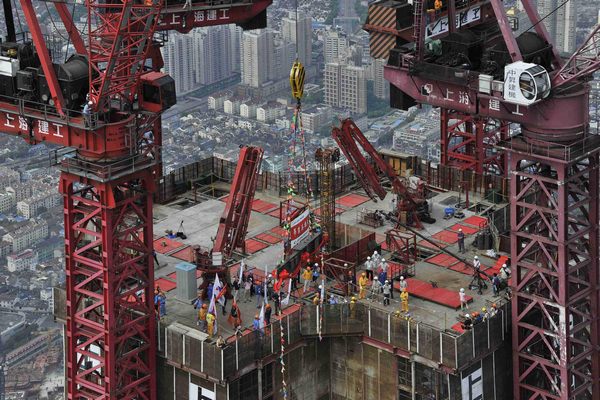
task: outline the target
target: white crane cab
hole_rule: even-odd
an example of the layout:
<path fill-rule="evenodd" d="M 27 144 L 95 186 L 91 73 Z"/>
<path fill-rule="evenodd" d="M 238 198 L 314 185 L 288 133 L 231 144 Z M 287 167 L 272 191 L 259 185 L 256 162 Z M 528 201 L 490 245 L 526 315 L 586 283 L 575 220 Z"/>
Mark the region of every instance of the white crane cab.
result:
<path fill-rule="evenodd" d="M 519 61 L 505 66 L 504 75 L 503 97 L 506 102 L 526 106 L 533 104 L 545 98 L 549 95 L 551 87 L 550 78 L 548 73 L 544 67 L 536 64 Z"/>

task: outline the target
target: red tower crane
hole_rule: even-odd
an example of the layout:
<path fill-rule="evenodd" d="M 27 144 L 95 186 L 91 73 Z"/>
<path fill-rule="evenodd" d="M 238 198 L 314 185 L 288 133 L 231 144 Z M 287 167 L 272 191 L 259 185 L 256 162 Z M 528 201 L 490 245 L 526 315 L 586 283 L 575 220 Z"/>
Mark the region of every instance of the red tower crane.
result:
<path fill-rule="evenodd" d="M 156 178 L 160 173 L 161 113 L 175 103 L 174 80 L 159 70 L 163 67 L 158 31 L 174 30 L 186 32 L 195 27 L 235 23 L 247 29 L 266 27 L 266 10 L 272 0 L 209 1 L 145 0 L 87 1 L 87 28 L 83 34 L 77 29 L 67 3 L 53 2 L 76 52 L 62 65 L 54 60 L 46 44 L 31 0 L 20 0 L 32 40 L 16 41 L 10 1 L 4 0 L 8 40 L 0 44 L 0 63 L 3 73 L 0 77 L 0 125 L 3 133 L 19 136 L 31 144 L 46 142 L 75 149 L 75 156 L 61 162 L 60 188 L 64 201 L 67 318 L 66 327 L 66 384 L 69 399 L 156 399 L 156 348 L 154 306 L 152 199 Z"/>
<path fill-rule="evenodd" d="M 488 143 L 506 154 L 510 185 L 512 291 L 512 325 L 514 399 L 600 399 L 599 310 L 598 234 L 599 180 L 598 168 L 600 138 L 589 134 L 589 87 L 587 83 L 592 73 L 600 68 L 600 27 L 596 27 L 586 41 L 566 63 L 558 57 L 530 0 L 521 1 L 536 32 L 527 32 L 515 39 L 500 0 L 478 2 L 444 1 L 441 10 L 426 11 L 422 0 L 414 0 L 414 44 L 401 45 L 390 51 L 384 77 L 392 84 L 392 104 L 403 106 L 419 103 L 430 104 L 463 116 L 473 124 L 494 119 L 502 126 L 508 123 L 520 124 L 521 132 L 508 137 L 504 134 Z M 474 151 L 482 153 L 481 140 L 477 138 L 471 146 Z M 381 1 L 373 5 L 386 6 Z M 456 19 L 456 25 L 447 23 Z"/>
<path fill-rule="evenodd" d="M 392 184 L 393 191 L 399 196 L 398 211 L 407 213 L 412 219 L 412 223 L 419 229 L 423 228 L 421 219 L 423 213 L 428 213 L 426 201 L 422 195 L 418 196 L 409 190 L 398 176 L 396 172 L 380 155 L 351 119 L 345 119 L 339 128 L 335 126 L 332 130 L 332 136 L 348 160 L 355 173 L 368 196 L 375 200 L 377 196 L 382 200 L 386 197 L 386 191 L 379 178 L 377 169 L 383 172 Z M 359 144 L 376 166 L 372 165 L 361 152 Z"/>

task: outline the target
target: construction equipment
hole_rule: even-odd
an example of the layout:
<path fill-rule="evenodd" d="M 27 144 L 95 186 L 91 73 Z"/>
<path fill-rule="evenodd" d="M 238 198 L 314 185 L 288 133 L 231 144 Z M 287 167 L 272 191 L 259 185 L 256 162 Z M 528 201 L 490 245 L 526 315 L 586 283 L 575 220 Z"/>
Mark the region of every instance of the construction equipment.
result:
<path fill-rule="evenodd" d="M 398 197 L 397 205 L 398 221 L 403 219 L 403 215 L 407 216 L 404 222 L 422 229 L 422 222 L 433 222 L 429 214 L 428 207 L 423 188 L 421 184 L 414 190 L 409 189 L 395 171 L 379 154 L 352 120 L 348 118 L 342 121 L 341 126 L 332 128 L 332 136 L 348 160 L 363 188 L 369 197 L 375 201 L 378 196 L 382 201 L 386 195 L 386 190 L 383 186 L 377 170 L 378 168 L 388 178 L 392 185 L 393 191 Z M 359 145 L 371 159 L 373 164 L 369 162 L 361 152 Z"/>
<path fill-rule="evenodd" d="M 176 0 L 112 1 L 89 0 L 83 3 L 52 2 L 76 52 L 63 63 L 53 57 L 45 42 L 32 0 L 19 1 L 30 33 L 15 31 L 11 1 L 3 0 L 8 39 L 0 44 L 0 110 L 0 124 L 4 133 L 19 136 L 31 144 L 46 142 L 76 150 L 75 156 L 61 160 L 60 190 L 64 198 L 66 286 L 66 385 L 69 399 L 156 399 L 156 326 L 153 299 L 154 286 L 152 198 L 156 181 L 162 173 L 160 150 L 162 145 L 161 113 L 176 103 L 174 80 L 159 70 L 164 66 L 159 49 L 164 39 L 157 33 L 170 30 L 186 32 L 195 27 L 235 23 L 247 29 L 266 27 L 266 9 L 272 0 L 255 0 L 199 3 Z M 84 37 L 75 25 L 72 13 L 87 16 Z"/>
<path fill-rule="evenodd" d="M 514 399 L 600 399 L 600 341 L 598 281 L 599 137 L 589 134 L 589 88 L 587 82 L 600 67 L 600 27 L 596 27 L 582 46 L 565 62 L 558 55 L 532 2 L 527 0 L 521 2 L 536 32 L 526 32 L 515 39 L 500 0 L 476 2 L 449 1 L 447 11 L 430 17 L 425 27 L 426 16 L 415 4 L 414 44 L 401 45 L 389 50 L 389 59 L 383 75 L 391 84 L 391 104 L 400 109 L 422 102 L 442 108 L 442 162 L 459 168 L 486 171 L 485 163 L 491 152 L 500 152 L 505 172 L 510 170 L 511 260 L 513 272 L 511 276 L 512 307 Z M 458 121 L 467 127 L 468 134 L 448 134 L 449 128 Z M 437 40 L 441 46 L 441 54 L 429 51 L 424 46 L 426 40 Z M 505 128 L 509 123 L 520 124 L 522 132 L 509 137 Z M 486 137 L 485 130 L 473 126 L 492 125 L 498 127 L 496 134 Z M 450 157 L 449 150 L 456 150 L 460 144 L 463 148 Z M 384 2 L 376 1 L 373 6 L 385 7 Z"/>
<path fill-rule="evenodd" d="M 227 197 L 225 209 L 220 219 L 217 235 L 212 250 L 214 258 L 214 253 L 220 253 L 225 258 L 229 258 L 235 249 L 240 248 L 245 254 L 245 238 L 252 209 L 252 203 L 253 201 L 263 154 L 263 150 L 258 147 L 249 146 L 241 148 L 239 157 L 229 196 Z"/>
<path fill-rule="evenodd" d="M 315 158 L 319 164 L 319 207 L 321 223 L 324 234 L 324 240 L 326 244 L 326 250 L 329 251 L 335 247 L 335 217 L 336 213 L 335 200 L 335 193 L 334 176 L 335 172 L 334 168 L 335 164 L 340 159 L 340 151 L 336 148 L 318 148 L 315 154 Z"/>

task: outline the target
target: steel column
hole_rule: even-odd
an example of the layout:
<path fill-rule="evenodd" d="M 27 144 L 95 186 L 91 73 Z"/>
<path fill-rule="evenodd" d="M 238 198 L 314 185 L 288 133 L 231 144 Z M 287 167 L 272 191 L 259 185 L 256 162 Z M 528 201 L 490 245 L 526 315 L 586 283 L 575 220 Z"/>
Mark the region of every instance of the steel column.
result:
<path fill-rule="evenodd" d="M 457 111 L 441 108 L 441 155 L 440 160 L 442 165 L 458 168 L 462 171 L 469 170 L 479 175 L 490 174 L 503 176 L 506 170 L 504 153 L 493 147 L 499 142 L 508 138 L 508 123 L 491 118 L 479 117 Z"/>
<path fill-rule="evenodd" d="M 536 399 L 600 399 L 598 307 L 598 197 L 599 183 L 598 164 L 599 158 L 598 141 L 594 138 L 583 140 L 570 146 L 557 146 L 550 143 L 528 143 L 516 137 L 505 148 L 509 151 L 511 172 L 511 262 L 512 266 L 511 287 L 514 295 L 512 303 L 513 324 L 512 329 L 513 351 L 514 395 L 515 400 Z"/>
<path fill-rule="evenodd" d="M 63 171 L 60 188 L 64 199 L 67 314 L 66 332 L 67 348 L 66 362 L 68 399 L 156 399 L 156 355 L 155 314 L 153 304 L 153 243 L 152 196 L 154 181 L 150 167 L 136 172 L 126 173 L 117 178 L 91 179 Z"/>

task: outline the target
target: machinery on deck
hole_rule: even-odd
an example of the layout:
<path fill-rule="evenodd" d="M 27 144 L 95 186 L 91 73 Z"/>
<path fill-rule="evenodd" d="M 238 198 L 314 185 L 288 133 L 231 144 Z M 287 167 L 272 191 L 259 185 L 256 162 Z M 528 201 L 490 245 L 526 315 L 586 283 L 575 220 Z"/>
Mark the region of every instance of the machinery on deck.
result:
<path fill-rule="evenodd" d="M 491 171 L 510 175 L 512 327 L 514 399 L 600 399 L 600 319 L 598 254 L 599 165 L 600 138 L 589 133 L 589 79 L 600 67 L 600 26 L 596 27 L 582 46 L 566 61 L 560 58 L 532 2 L 528 0 L 521 1 L 535 32 L 527 32 L 515 39 L 501 1 L 442 1 L 443 8 L 431 11 L 427 1 L 414 0 L 410 6 L 414 17 L 412 23 L 396 14 L 397 3 L 409 8 L 406 2 L 371 2 L 367 29 L 371 32 L 371 48 L 389 60 L 383 75 L 391 84 L 391 105 L 397 108 L 406 108 L 417 103 L 429 104 L 442 108 L 442 164 L 480 173 Z M 508 136 L 508 123 L 521 124 L 521 133 Z M 391 29 L 389 19 L 399 24 Z"/>
<path fill-rule="evenodd" d="M 60 190 L 64 199 L 64 213 L 66 280 L 66 384 L 69 399 L 157 399 L 156 376 L 156 325 L 154 307 L 154 283 L 152 202 L 155 183 L 162 173 L 161 154 L 161 113 L 176 103 L 173 79 L 160 71 L 163 65 L 160 49 L 165 38 L 160 32 L 172 30 L 187 32 L 195 27 L 235 23 L 246 29 L 266 28 L 266 10 L 272 0 L 200 1 L 125 0 L 117 1 L 89 0 L 85 4 L 49 1 L 59 16 L 75 52 L 62 64 L 46 45 L 36 10 L 31 0 L 20 0 L 28 32 L 15 32 L 12 1 L 3 0 L 7 36 L 0 46 L 0 128 L 3 133 L 19 136 L 31 144 L 46 142 L 74 149 L 73 156 L 61 160 Z M 84 35 L 76 28 L 72 13 L 86 16 Z"/>
<path fill-rule="evenodd" d="M 398 221 L 407 225 L 413 225 L 421 229 L 423 222 L 430 223 L 436 222 L 429 214 L 428 202 L 425 197 L 425 188 L 423 182 L 417 182 L 412 189 L 411 184 L 398 176 L 396 172 L 379 154 L 351 119 L 345 119 L 339 127 L 333 127 L 332 136 L 348 160 L 367 195 L 375 201 L 378 196 L 382 201 L 386 195 L 386 191 L 378 174 L 378 169 L 389 179 L 394 192 L 398 197 L 397 201 Z M 362 148 L 371 159 L 372 163 L 364 156 L 358 146 Z"/>

